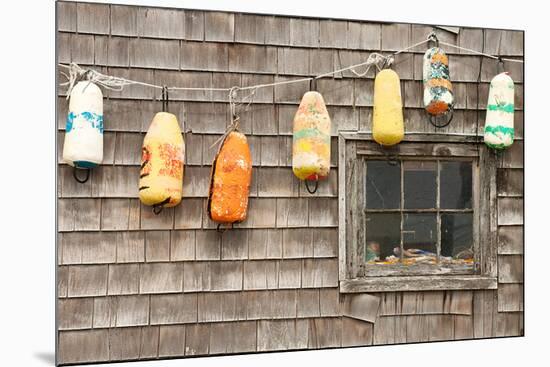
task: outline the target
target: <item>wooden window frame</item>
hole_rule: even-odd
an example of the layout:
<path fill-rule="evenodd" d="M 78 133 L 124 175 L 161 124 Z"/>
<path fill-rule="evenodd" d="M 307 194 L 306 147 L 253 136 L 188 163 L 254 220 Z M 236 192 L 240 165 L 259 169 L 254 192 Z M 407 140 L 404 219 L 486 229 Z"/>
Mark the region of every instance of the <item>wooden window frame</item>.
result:
<path fill-rule="evenodd" d="M 497 289 L 497 222 L 496 155 L 481 142 L 480 137 L 461 135 L 421 134 L 407 135 L 402 143 L 390 148 L 384 148 L 373 141 L 371 134 L 356 132 L 339 132 L 339 275 L 340 291 L 344 293 L 427 290 L 492 289 Z M 365 214 L 364 205 L 365 191 L 364 163 L 366 157 L 388 159 L 395 157 L 427 159 L 464 159 L 473 160 L 473 165 L 478 165 L 473 176 L 473 191 L 475 266 L 473 274 L 440 274 L 402 275 L 396 274 L 388 275 L 376 274 L 372 271 L 366 272 L 364 255 L 365 237 Z"/>

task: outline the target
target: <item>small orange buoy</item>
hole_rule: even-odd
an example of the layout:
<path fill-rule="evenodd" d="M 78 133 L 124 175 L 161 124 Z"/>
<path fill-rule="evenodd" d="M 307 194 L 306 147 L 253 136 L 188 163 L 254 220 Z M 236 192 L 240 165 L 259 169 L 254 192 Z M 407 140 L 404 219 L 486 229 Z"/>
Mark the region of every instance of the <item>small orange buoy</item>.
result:
<path fill-rule="evenodd" d="M 247 212 L 249 191 L 252 174 L 252 164 L 249 146 L 245 135 L 236 131 L 232 131 L 225 138 L 212 165 L 212 170 L 207 208 L 208 216 L 215 222 L 226 224 L 231 224 L 241 222 L 246 219 Z"/>

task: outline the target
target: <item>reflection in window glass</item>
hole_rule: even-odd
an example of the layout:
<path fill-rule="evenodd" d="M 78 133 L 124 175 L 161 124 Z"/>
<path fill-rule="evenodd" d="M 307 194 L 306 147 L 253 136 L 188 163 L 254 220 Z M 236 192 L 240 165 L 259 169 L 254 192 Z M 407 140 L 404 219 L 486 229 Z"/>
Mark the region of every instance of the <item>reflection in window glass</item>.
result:
<path fill-rule="evenodd" d="M 442 238 L 441 243 L 441 256 L 446 257 L 451 257 L 457 259 L 473 259 L 473 252 L 472 248 L 473 243 L 472 222 L 473 218 L 472 213 L 447 213 L 441 215 L 441 234 Z"/>
<path fill-rule="evenodd" d="M 404 214 L 403 219 L 403 261 L 405 264 L 424 263 L 435 263 L 437 259 L 437 215 L 430 213 L 421 213 L 417 214 Z"/>
<path fill-rule="evenodd" d="M 437 184 L 437 162 L 431 161 L 408 161 L 403 163 L 404 165 L 404 207 L 407 209 L 423 209 L 436 208 Z"/>
<path fill-rule="evenodd" d="M 440 205 L 442 209 L 466 209 L 472 208 L 472 166 L 470 162 L 441 162 L 440 183 L 441 190 Z"/>
<path fill-rule="evenodd" d="M 367 165 L 366 194 L 366 207 L 370 209 L 396 209 L 400 207 L 400 192 L 401 188 L 400 171 L 400 165 L 391 165 L 386 161 L 374 161 L 368 160 Z"/>
<path fill-rule="evenodd" d="M 391 260 L 394 256 L 394 247 L 400 248 L 400 221 L 401 215 L 398 213 L 369 213 L 366 217 L 366 249 L 365 254 L 367 263 L 368 262 Z"/>

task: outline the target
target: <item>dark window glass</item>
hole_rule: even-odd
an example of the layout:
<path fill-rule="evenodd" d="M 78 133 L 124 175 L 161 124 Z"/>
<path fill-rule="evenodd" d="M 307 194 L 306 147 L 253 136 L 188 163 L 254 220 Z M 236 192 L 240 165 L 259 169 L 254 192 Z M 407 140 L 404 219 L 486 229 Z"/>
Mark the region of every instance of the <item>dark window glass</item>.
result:
<path fill-rule="evenodd" d="M 472 208 L 472 165 L 468 162 L 441 162 L 440 185 L 441 190 L 440 205 L 442 209 L 467 209 Z"/>
<path fill-rule="evenodd" d="M 437 215 L 430 213 L 416 213 L 414 214 L 408 213 L 403 215 L 403 236 L 404 254 L 403 259 L 408 258 L 424 256 L 435 256 L 437 253 Z"/>
<path fill-rule="evenodd" d="M 389 256 L 394 255 L 394 248 L 400 248 L 400 219 L 401 215 L 398 213 L 369 213 L 366 217 L 366 252 L 365 250 L 366 261 L 372 261 L 377 259 L 382 260 Z"/>
<path fill-rule="evenodd" d="M 437 163 L 433 161 L 407 161 L 403 163 L 404 165 L 404 207 L 407 209 L 423 209 L 436 208 L 437 182 Z"/>
<path fill-rule="evenodd" d="M 441 234 L 442 238 L 441 243 L 441 256 L 463 259 L 469 259 L 473 258 L 473 235 L 472 231 L 473 223 L 473 217 L 472 213 L 446 213 L 441 215 Z"/>
<path fill-rule="evenodd" d="M 374 161 L 368 160 L 367 165 L 366 196 L 366 207 L 369 209 L 398 209 L 400 206 L 400 192 L 401 188 L 400 171 L 400 165 L 391 165 L 384 161 Z"/>

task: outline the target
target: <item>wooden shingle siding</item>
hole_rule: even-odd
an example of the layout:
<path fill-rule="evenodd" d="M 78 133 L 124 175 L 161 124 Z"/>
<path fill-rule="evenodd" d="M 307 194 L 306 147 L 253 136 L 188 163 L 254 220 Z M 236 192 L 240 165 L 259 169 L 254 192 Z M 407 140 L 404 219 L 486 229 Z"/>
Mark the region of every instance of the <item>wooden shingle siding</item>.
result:
<path fill-rule="evenodd" d="M 349 70 L 317 81 L 317 89 L 324 97 L 331 119 L 331 171 L 313 196 L 292 173 L 292 123 L 301 98 L 310 86 L 308 82 L 256 89 L 249 106 L 239 109 L 240 131 L 247 135 L 254 167 L 246 220 L 221 233 L 205 212 L 211 166 L 218 146 L 212 146 L 224 133 L 230 121 L 227 91 L 170 91 L 169 111 L 177 116 L 186 143 L 185 172 L 182 204 L 156 215 L 138 200 L 138 183 L 142 141 L 154 115 L 161 110 L 160 90 L 134 85 L 119 91 L 104 89 L 104 161 L 92 171 L 89 182 L 78 185 L 72 176 L 72 168 L 61 160 L 68 104 L 66 86 L 59 86 L 57 103 L 58 155 L 58 253 L 57 280 L 59 345 L 57 350 L 60 363 L 116 361 L 219 354 L 477 338 L 523 334 L 523 165 L 523 64 L 505 62 L 516 85 L 515 144 L 497 156 L 497 199 L 498 289 L 361 293 L 353 295 L 340 292 L 338 273 L 338 136 L 341 131 L 372 131 L 374 67 L 361 79 Z M 365 61 L 372 52 L 389 53 L 423 40 L 432 26 L 114 5 L 58 2 L 57 61 L 73 62 L 110 75 L 162 85 L 193 87 L 229 87 L 271 83 L 309 77 Z M 429 124 L 423 108 L 422 60 L 425 44 L 396 56 L 392 67 L 400 76 L 406 132 L 482 134 L 490 80 L 498 68 L 494 60 L 444 46 L 449 58 L 456 105 L 452 124 L 438 131 Z M 523 32 L 464 28 L 456 33 L 437 27 L 438 38 L 446 42 L 517 59 L 523 58 Z M 239 100 L 251 91 L 239 91 Z M 477 155 L 474 144 L 468 152 Z"/>

